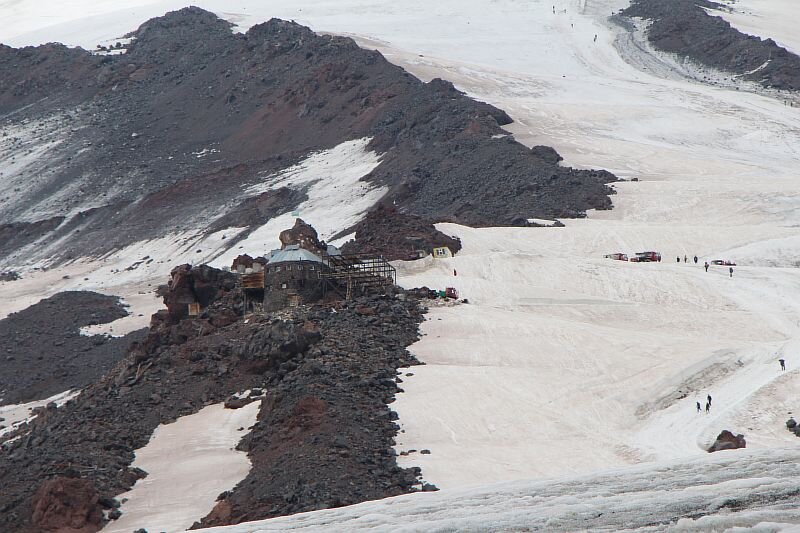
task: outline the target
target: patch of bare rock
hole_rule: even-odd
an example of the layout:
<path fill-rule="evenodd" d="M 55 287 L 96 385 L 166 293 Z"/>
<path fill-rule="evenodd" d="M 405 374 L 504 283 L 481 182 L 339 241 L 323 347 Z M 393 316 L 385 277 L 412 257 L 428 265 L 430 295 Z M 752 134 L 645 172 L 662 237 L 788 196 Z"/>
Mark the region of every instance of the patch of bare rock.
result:
<path fill-rule="evenodd" d="M 104 335 L 86 336 L 80 334 L 80 327 L 107 323 L 129 315 L 118 298 L 87 291 L 71 291 L 58 294 L 0 320 L 0 404 L 17 404 L 46 398 L 70 389 L 77 390 L 92 383 L 115 366 L 122 359 L 129 344 L 143 336 L 143 332 L 135 332 L 120 338 L 109 337 Z"/>

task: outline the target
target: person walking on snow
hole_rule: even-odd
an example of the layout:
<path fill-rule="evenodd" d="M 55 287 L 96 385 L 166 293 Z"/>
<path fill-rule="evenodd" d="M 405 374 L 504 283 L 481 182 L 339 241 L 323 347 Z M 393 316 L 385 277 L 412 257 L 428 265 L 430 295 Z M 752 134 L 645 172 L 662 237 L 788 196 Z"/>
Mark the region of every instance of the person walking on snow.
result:
<path fill-rule="evenodd" d="M 779 363 L 782 371 L 785 371 L 785 360 L 781 358 L 780 360 L 779 358 Z"/>
<path fill-rule="evenodd" d="M 704 265 L 705 271 L 708 272 L 709 267 L 709 263 L 706 261 Z"/>
<path fill-rule="evenodd" d="M 678 255 L 677 259 L 677 263 L 680 263 L 680 258 Z"/>
<path fill-rule="evenodd" d="M 710 394 L 708 394 L 707 397 L 707 404 L 710 406 L 712 402 L 712 398 Z"/>
<path fill-rule="evenodd" d="M 707 414 L 710 412 L 711 403 L 709 401 L 707 404 L 706 402 L 705 410 Z"/>
<path fill-rule="evenodd" d="M 730 267 L 729 268 L 729 272 L 731 279 L 733 274 L 733 270 L 734 270 L 732 266 Z"/>
<path fill-rule="evenodd" d="M 688 262 L 688 258 L 685 254 L 684 259 L 684 263 L 687 263 Z"/>
<path fill-rule="evenodd" d="M 697 413 L 700 413 L 701 411 L 701 404 L 698 400 L 696 403 Z"/>
<path fill-rule="evenodd" d="M 698 262 L 698 257 L 695 255 L 693 258 L 695 264 L 699 263 Z"/>

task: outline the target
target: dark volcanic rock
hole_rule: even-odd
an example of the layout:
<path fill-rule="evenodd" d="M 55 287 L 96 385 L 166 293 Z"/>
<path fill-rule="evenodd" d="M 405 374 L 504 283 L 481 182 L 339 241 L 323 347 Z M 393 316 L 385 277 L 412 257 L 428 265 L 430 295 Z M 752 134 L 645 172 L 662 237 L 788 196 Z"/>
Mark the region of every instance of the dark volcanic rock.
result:
<path fill-rule="evenodd" d="M 744 436 L 740 434 L 736 435 L 727 430 L 723 430 L 712 445 L 708 450 L 709 453 L 724 450 L 732 450 L 746 447 L 746 442 Z"/>
<path fill-rule="evenodd" d="M 396 207 L 381 204 L 376 208 L 369 212 L 364 219 L 353 227 L 342 232 L 347 235 L 355 230 L 355 239 L 345 244 L 342 248 L 343 253 L 381 254 L 390 261 L 417 259 L 416 251 L 422 251 L 430 255 L 434 247 L 447 246 L 454 254 L 461 249 L 461 243 L 459 239 L 444 234 L 436 229 L 430 221 L 418 216 L 400 212 Z"/>
<path fill-rule="evenodd" d="M 326 307 L 315 307 L 296 313 L 295 320 L 302 318 L 319 331 L 319 340 L 301 357 L 276 369 L 280 378 L 271 380 L 253 432 L 244 438 L 240 448 L 247 451 L 254 466 L 248 476 L 231 491 L 225 494 L 215 510 L 200 523 L 203 527 L 241 522 L 317 509 L 335 507 L 411 492 L 419 483 L 419 468 L 403 469 L 397 465 L 392 447 L 398 430 L 388 406 L 398 389 L 394 380 L 397 368 L 417 364 L 404 347 L 416 340 L 421 314 L 416 305 L 382 297 L 371 297 L 348 302 L 333 313 Z M 358 312 L 369 307 L 372 313 Z"/>
<path fill-rule="evenodd" d="M 723 5 L 705 0 L 633 0 L 631 6 L 622 12 L 625 16 L 643 18 L 651 21 L 647 34 L 648 39 L 657 49 L 687 57 L 704 65 L 739 75 L 744 79 L 755 81 L 766 87 L 787 90 L 800 90 L 800 57 L 779 46 L 771 38 L 766 40 L 740 32 L 720 17 L 711 15 L 705 10 L 724 9 Z"/>
<path fill-rule="evenodd" d="M 177 323 L 188 316 L 188 304 L 197 303 L 202 308 L 208 307 L 222 292 L 234 289 L 236 285 L 236 278 L 234 274 L 216 269 L 205 265 L 195 267 L 185 264 L 173 268 L 169 284 L 159 287 L 158 294 L 163 297 L 169 319 L 167 323 L 171 325 Z"/>
<path fill-rule="evenodd" d="M 144 337 L 142 332 L 133 333 L 121 338 L 81 335 L 79 329 L 84 326 L 107 323 L 127 315 L 118 298 L 91 292 L 63 292 L 0 320 L 0 404 L 15 404 L 45 398 L 70 389 L 79 389 L 91 383 L 108 371 L 123 357 L 131 341 Z"/>
<path fill-rule="evenodd" d="M 175 270 L 167 291 L 196 290 L 198 280 L 210 286 L 201 315 L 181 318 L 166 311 L 154 314 L 147 338 L 131 345 L 126 357 L 113 370 L 63 407 L 46 409 L 0 446 L 0 531 L 31 533 L 43 530 L 33 520 L 35 491 L 53 476 L 71 477 L 95 488 L 101 505 L 129 488 L 147 473 L 131 467 L 135 450 L 147 443 L 154 428 L 248 389 L 265 392 L 256 426 L 240 445 L 254 465 L 247 478 L 225 495 L 204 524 L 230 523 L 364 501 L 417 490 L 419 470 L 399 468 L 391 447 L 398 428 L 388 407 L 398 389 L 394 379 L 398 368 L 416 363 L 404 348 L 417 339 L 421 314 L 419 303 L 378 295 L 322 306 L 303 306 L 282 311 L 279 316 L 249 315 L 247 324 L 241 318 L 243 304 L 239 290 L 229 287 L 227 273 L 200 268 Z M 175 303 L 180 299 L 167 293 L 164 300 Z"/>
<path fill-rule="evenodd" d="M 44 145 L 53 137 L 62 141 L 28 169 L 38 185 L 17 192 L 12 200 L 0 205 L 0 225 L 39 217 L 46 223 L 89 204 L 74 221 L 32 228 L 30 232 L 48 234 L 37 251 L 66 257 L 105 252 L 144 238 L 159 237 L 176 228 L 219 228 L 262 223 L 270 217 L 291 211 L 305 196 L 304 190 L 280 190 L 251 197 L 242 192 L 311 153 L 357 138 L 372 137 L 370 148 L 383 155 L 380 164 L 366 179 L 390 187 L 386 199 L 405 212 L 433 221 L 450 220 L 473 225 L 510 225 L 531 217 L 578 217 L 588 209 L 610 209 L 608 182 L 616 180 L 608 172 L 577 170 L 558 166 L 555 151 L 526 148 L 509 137 L 496 138 L 511 118 L 490 105 L 472 100 L 444 81 L 421 82 L 374 51 L 361 49 L 349 38 L 318 35 L 300 25 L 274 19 L 251 28 L 246 34 L 233 33 L 228 23 L 199 8 L 187 8 L 144 23 L 125 54 L 104 57 L 51 45 L 20 50 L 0 48 L 0 124 L 16 127 L 29 124 Z M 30 240 L 5 240 L 0 227 L 0 254 L 17 250 Z M 68 188 L 71 195 L 54 194 Z"/>

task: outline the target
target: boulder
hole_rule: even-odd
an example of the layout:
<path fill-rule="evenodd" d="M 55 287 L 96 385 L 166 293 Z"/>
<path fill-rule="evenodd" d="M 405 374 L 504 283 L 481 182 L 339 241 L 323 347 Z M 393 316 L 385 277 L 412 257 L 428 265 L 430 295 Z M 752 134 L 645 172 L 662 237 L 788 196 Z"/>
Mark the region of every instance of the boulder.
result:
<path fill-rule="evenodd" d="M 741 434 L 735 435 L 731 432 L 727 430 L 723 430 L 712 445 L 707 451 L 710 453 L 723 450 L 732 450 L 746 447 L 746 442 L 744 436 Z"/>
<path fill-rule="evenodd" d="M 34 496 L 32 521 L 37 530 L 42 532 L 77 533 L 93 533 L 101 529 L 103 520 L 103 513 L 95 487 L 89 480 L 76 478 L 56 477 L 44 482 Z"/>
<path fill-rule="evenodd" d="M 294 225 L 291 229 L 285 230 L 280 233 L 279 238 L 283 249 L 290 245 L 297 245 L 301 248 L 317 254 L 327 249 L 327 246 L 320 242 L 316 230 L 310 225 L 306 223 L 301 219 L 297 218 Z"/>

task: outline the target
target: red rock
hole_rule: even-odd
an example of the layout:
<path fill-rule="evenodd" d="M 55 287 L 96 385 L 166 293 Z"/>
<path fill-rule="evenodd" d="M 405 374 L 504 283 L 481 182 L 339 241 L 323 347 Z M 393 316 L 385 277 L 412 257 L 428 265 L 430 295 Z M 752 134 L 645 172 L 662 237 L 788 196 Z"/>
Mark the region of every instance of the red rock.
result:
<path fill-rule="evenodd" d="M 55 477 L 44 482 L 34 497 L 32 523 L 43 532 L 72 533 L 93 533 L 100 530 L 103 524 L 103 515 L 98 496 L 94 486 L 89 480 L 63 477 Z"/>

